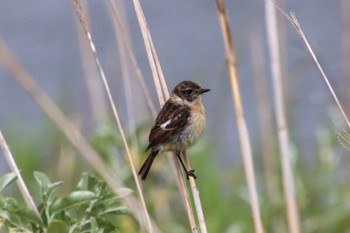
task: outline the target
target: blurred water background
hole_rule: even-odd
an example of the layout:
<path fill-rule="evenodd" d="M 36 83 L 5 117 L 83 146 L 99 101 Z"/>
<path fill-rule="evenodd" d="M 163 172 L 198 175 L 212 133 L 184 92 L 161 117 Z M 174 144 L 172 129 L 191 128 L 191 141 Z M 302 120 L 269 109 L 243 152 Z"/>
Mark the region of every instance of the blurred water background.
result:
<path fill-rule="evenodd" d="M 241 166 L 241 160 L 230 87 L 224 55 L 223 44 L 214 1 L 141 1 L 144 9 L 169 89 L 173 88 L 178 82 L 189 79 L 213 90 L 203 97 L 207 112 L 207 129 L 204 137 L 212 143 L 215 157 L 220 166 Z M 87 87 L 81 62 L 76 20 L 71 1 L 0 1 L 0 37 L 3 41 L 38 83 L 63 110 L 67 115 L 79 122 L 81 130 L 87 135 L 92 134 L 95 129 Z M 292 139 L 303 157 L 308 157 L 315 154 L 316 132 L 323 127 L 333 129 L 335 117 L 331 112 L 337 112 L 332 106 L 333 102 L 319 73 L 296 32 L 283 17 L 279 17 L 283 49 L 285 97 Z M 255 156 L 259 156 L 261 150 L 257 109 L 257 101 L 253 75 L 251 41 L 252 37 L 261 42 L 266 73 L 264 75 L 270 80 L 264 21 L 264 2 L 256 0 L 227 1 L 229 13 L 238 59 L 238 67 L 244 107 Z M 341 8 L 340 1 L 330 0 L 297 0 L 279 2 L 286 10 L 295 12 L 308 38 L 336 91 L 340 94 L 344 85 L 341 66 L 343 60 L 342 53 L 342 27 L 349 27 L 350 22 L 344 26 L 341 22 Z M 41 145 L 40 156 L 49 156 L 53 151 L 45 140 L 55 136 L 52 132 L 54 128 L 48 119 L 22 88 L 15 82 L 4 66 L 0 64 L 0 125 L 11 146 L 31 138 L 34 144 Z M 124 96 L 121 91 L 123 87 L 118 49 L 112 23 L 106 8 L 106 1 L 88 1 L 92 36 L 98 48 L 98 53 L 108 78 L 123 121 L 126 126 L 127 118 Z M 129 24 L 132 43 L 137 58 L 155 103 L 157 99 L 142 39 L 132 3 L 132 1 L 125 1 L 125 14 Z M 138 123 L 153 122 L 152 118 L 147 110 L 137 80 L 132 78 L 132 91 L 137 112 L 136 119 Z M 0 173 L 8 170 L 1 156 Z M 272 97 L 272 91 L 268 80 L 268 94 Z"/>

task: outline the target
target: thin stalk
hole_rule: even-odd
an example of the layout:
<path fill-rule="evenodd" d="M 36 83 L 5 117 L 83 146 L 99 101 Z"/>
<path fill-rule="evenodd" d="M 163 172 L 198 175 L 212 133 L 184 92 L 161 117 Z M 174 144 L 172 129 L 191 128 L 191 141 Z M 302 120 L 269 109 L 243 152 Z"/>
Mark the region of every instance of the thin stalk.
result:
<path fill-rule="evenodd" d="M 124 42 L 123 41 L 123 36 L 128 41 L 130 41 L 129 32 L 128 30 L 123 30 L 116 21 L 114 15 L 114 10 L 118 11 L 118 15 L 124 18 L 120 21 L 124 26 L 124 28 L 128 29 L 125 20 L 123 12 L 124 12 L 124 7 L 120 1 L 117 8 L 115 5 L 116 1 L 112 2 L 113 7 L 107 7 L 109 11 L 109 14 L 111 18 L 113 23 L 114 23 L 115 35 L 117 39 L 118 50 L 120 59 L 122 74 L 124 89 L 126 103 L 128 124 L 128 129 L 130 136 L 131 134 L 131 139 L 132 147 L 134 151 L 139 151 L 139 147 L 136 132 L 136 121 L 135 117 L 136 115 L 133 98 L 132 91 L 131 76 L 130 72 L 131 72 L 129 61 L 128 53 Z"/>
<path fill-rule="evenodd" d="M 103 90 L 101 83 L 98 78 L 98 72 L 95 63 L 94 58 L 89 49 L 89 42 L 85 36 L 84 31 L 79 27 L 77 27 L 78 35 L 78 39 L 80 50 L 81 63 L 86 81 L 87 89 L 93 116 L 94 122 L 101 122 L 107 118 L 107 111 L 106 102 Z M 86 5 L 86 0 L 82 2 Z M 87 17 L 87 24 L 89 24 L 89 21 Z M 89 11 L 85 7 L 84 10 Z M 88 11 L 84 14 L 88 15 Z M 80 22 L 76 21 L 77 25 Z"/>
<path fill-rule="evenodd" d="M 149 62 L 151 70 L 154 83 L 157 91 L 157 95 L 159 96 L 160 105 L 163 106 L 165 102 L 169 97 L 169 93 L 167 89 L 168 88 L 164 88 L 163 81 L 161 81 L 162 77 L 164 79 L 163 73 L 159 65 L 157 65 L 158 58 L 156 55 L 154 47 L 147 22 L 143 13 L 143 11 L 140 2 L 137 0 L 133 0 L 135 10 L 140 27 L 144 42 L 145 47 Z"/>
<path fill-rule="evenodd" d="M 192 233 L 198 233 L 198 231 L 195 220 L 193 215 L 193 211 L 189 197 L 187 187 L 184 179 L 182 173 L 176 172 L 178 179 L 175 179 L 181 184 L 178 184 L 178 185 L 183 188 L 180 189 L 180 193 L 182 197 L 183 198 L 187 213 L 188 216 L 192 216 L 193 217 L 189 218 Z M 174 165 L 175 163 L 176 169 L 181 171 L 182 168 L 176 157 L 177 156 L 172 156 L 173 160 L 174 160 L 173 163 Z M 186 192 L 181 191 L 183 190 L 186 190 Z"/>
<path fill-rule="evenodd" d="M 148 58 L 152 73 L 153 78 L 156 88 L 159 101 L 161 106 L 163 106 L 165 102 L 169 97 L 169 94 L 165 80 L 160 64 L 147 23 L 139 0 L 133 0 L 134 5 L 139 24 L 143 38 Z M 194 202 L 196 206 L 196 210 L 201 210 L 201 214 L 197 211 L 197 217 L 199 221 L 204 222 L 200 224 L 200 231 L 203 233 L 207 233 L 206 224 L 204 221 L 204 215 L 202 209 L 201 202 L 198 195 L 194 196 L 193 194 Z M 180 193 L 186 194 L 186 198 L 184 199 L 186 208 L 189 208 L 190 204 L 186 203 L 188 199 L 189 201 L 188 194 L 189 196 L 187 189 L 180 185 Z M 187 210 L 188 216 L 190 224 L 194 224 L 193 216 L 193 212 L 192 208 Z M 179 166 L 177 168 L 178 174 L 183 174 Z M 190 225 L 193 233 L 194 229 L 198 229 L 194 225 Z M 184 154 L 185 159 L 188 159 L 186 154 Z M 181 176 L 177 175 L 182 179 L 184 179 L 182 175 Z M 177 182 L 181 184 L 183 182 Z"/>
<path fill-rule="evenodd" d="M 16 174 L 17 178 L 17 184 L 24 199 L 26 203 L 36 214 L 38 218 L 42 220 L 40 214 L 32 197 L 23 179 L 19 169 L 18 168 L 14 158 L 4 137 L 0 129 L 0 146 L 2 149 L 7 162 L 12 171 Z"/>
<path fill-rule="evenodd" d="M 150 94 L 146 85 L 145 82 L 144 78 L 139 67 L 136 59 L 131 45 L 130 40 L 127 36 L 128 35 L 127 31 L 127 27 L 123 21 L 120 15 L 120 11 L 116 4 L 113 0 L 108 1 L 110 8 L 108 8 L 112 11 L 113 21 L 115 28 L 117 32 L 120 36 L 122 42 L 126 49 L 130 59 L 132 65 L 136 74 L 137 79 L 138 79 L 144 93 L 146 100 L 147 106 L 148 106 L 153 117 L 156 117 L 156 112 L 155 107 Z"/>
<path fill-rule="evenodd" d="M 275 6 L 280 12 L 292 25 L 298 33 L 304 42 L 306 46 L 312 57 L 312 58 L 320 72 L 336 104 L 349 129 L 350 129 L 350 122 L 338 98 L 332 86 L 329 81 L 329 80 L 324 71 L 318 60 L 309 43 L 297 19 L 294 13 L 290 11 L 290 14 L 288 14 L 275 3 L 275 1 L 271 0 L 274 4 Z"/>
<path fill-rule="evenodd" d="M 191 176 L 189 176 L 189 180 L 192 191 L 192 193 L 195 204 L 197 214 L 200 228 L 201 229 L 201 233 L 206 233 L 207 231 L 206 224 L 203 212 L 202 206 L 200 202 L 200 196 L 199 191 L 196 185 L 195 179 Z M 188 170 L 192 170 L 192 169 L 189 158 L 186 153 L 184 150 L 183 155 L 185 161 L 186 167 Z M 199 200 L 199 203 L 195 203 L 198 202 Z"/>
<path fill-rule="evenodd" d="M 281 155 L 284 195 L 286 206 L 288 224 L 290 233 L 300 233 L 300 224 L 295 191 L 294 179 L 291 162 L 290 145 L 288 127 L 286 117 L 284 100 L 283 99 L 282 72 L 280 54 L 278 35 L 277 23 L 276 10 L 273 4 L 270 0 L 265 0 L 265 14 L 267 31 L 269 52 L 270 52 L 270 62 L 272 77 L 274 100 L 275 114 L 277 122 L 279 145 Z"/>
<path fill-rule="evenodd" d="M 263 46 L 261 33 L 256 32 L 251 34 L 250 39 L 251 37 L 250 44 L 252 61 L 254 82 L 255 86 L 256 94 L 256 99 L 258 103 L 258 114 L 260 130 L 260 139 L 262 146 L 262 151 L 264 170 L 265 180 L 268 196 L 274 196 L 278 189 L 278 182 L 277 169 L 276 164 L 274 160 L 274 142 L 273 138 L 274 136 L 272 131 L 273 127 L 272 122 L 272 108 L 271 104 L 269 100 L 269 92 L 267 83 L 266 72 L 264 66 L 264 62 L 265 58 L 263 52 Z"/>
<path fill-rule="evenodd" d="M 231 83 L 231 87 L 233 96 L 233 101 L 235 110 L 239 136 L 244 165 L 250 200 L 252 210 L 255 229 L 256 233 L 263 233 L 264 231 L 259 207 L 259 203 L 257 190 L 256 185 L 252 155 L 251 145 L 247 128 L 246 122 L 244 117 L 238 77 L 237 68 L 237 60 L 236 58 L 233 40 L 231 33 L 225 6 L 224 0 L 216 0 L 217 6 L 217 10 L 224 43 L 225 49 L 226 59 Z"/>
<path fill-rule="evenodd" d="M 85 17 L 84 17 L 79 0 L 73 0 L 73 4 L 75 12 L 88 39 L 90 43 L 90 46 L 95 58 L 96 63 L 106 90 L 109 101 L 112 108 L 113 114 L 119 129 L 126 152 L 131 168 L 134 180 L 137 188 L 141 203 L 145 216 L 148 227 L 148 232 L 154 232 L 151 221 L 145 202 L 142 190 L 134 164 L 132 158 L 129 147 L 127 143 L 123 128 L 121 124 L 118 112 L 115 104 L 112 97 L 110 89 L 101 64 L 98 58 L 96 50 L 86 23 Z"/>
<path fill-rule="evenodd" d="M 7 49 L 4 44 L 0 40 L 0 59 L 3 63 L 13 75 L 13 77 L 20 85 L 33 99 L 44 112 L 52 121 L 72 145 L 76 148 L 79 153 L 97 173 L 99 173 L 113 191 L 119 195 L 123 195 L 123 193 L 119 193 L 119 189 L 125 186 L 121 180 L 109 166 L 106 166 L 98 154 L 90 145 L 75 126 L 64 114 L 58 107 L 38 85 Z M 130 209 L 132 213 L 136 218 L 144 229 L 147 225 L 144 218 L 139 215 L 140 203 L 132 196 L 128 196 L 122 199 Z"/>

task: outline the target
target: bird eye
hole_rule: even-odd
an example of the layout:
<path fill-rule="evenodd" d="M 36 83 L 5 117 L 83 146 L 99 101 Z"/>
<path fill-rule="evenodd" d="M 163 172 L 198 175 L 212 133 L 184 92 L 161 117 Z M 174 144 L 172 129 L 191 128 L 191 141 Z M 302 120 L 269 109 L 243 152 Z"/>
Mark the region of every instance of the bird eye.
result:
<path fill-rule="evenodd" d="M 193 90 L 189 88 L 190 89 L 186 89 L 182 92 L 185 94 L 191 94 Z"/>

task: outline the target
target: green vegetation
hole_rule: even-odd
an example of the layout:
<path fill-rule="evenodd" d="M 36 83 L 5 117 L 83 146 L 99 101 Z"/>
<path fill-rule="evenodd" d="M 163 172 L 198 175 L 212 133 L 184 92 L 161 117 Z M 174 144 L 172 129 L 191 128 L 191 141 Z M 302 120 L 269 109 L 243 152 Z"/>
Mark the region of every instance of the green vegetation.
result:
<path fill-rule="evenodd" d="M 8 232 L 9 227 L 15 227 L 19 230 L 33 232 L 41 232 L 44 228 L 51 232 L 140 232 L 138 223 L 121 203 L 122 196 L 115 196 L 102 180 L 83 172 L 86 168 L 80 166 L 77 162 L 72 169 L 78 170 L 74 172 L 67 171 L 68 174 L 83 173 L 82 177 L 75 187 L 75 177 L 66 178 L 64 183 L 60 182 L 51 182 L 47 176 L 42 173 L 36 172 L 30 177 L 25 177 L 30 185 L 32 195 L 36 198 L 43 222 L 38 219 L 33 211 L 27 208 L 15 190 L 13 182 L 17 178 L 11 173 L 3 176 L 0 181 L 1 194 L 0 199 L 1 232 Z M 343 150 L 336 138 L 336 133 L 322 129 L 318 134 L 319 146 L 316 159 L 304 158 L 296 152 L 294 157 L 293 164 L 296 182 L 298 205 L 301 217 L 301 227 L 305 233 L 347 232 L 350 215 L 349 200 L 348 177 L 346 160 L 340 158 L 339 152 Z M 213 147 L 209 139 L 203 138 L 190 152 L 192 164 L 198 177 L 197 182 L 203 206 L 209 232 L 254 232 L 243 166 L 239 164 L 230 164 L 224 167 L 217 164 L 218 159 L 212 153 Z M 143 184 L 143 189 L 150 214 L 162 232 L 179 233 L 188 231 L 189 225 L 181 198 L 175 183 L 174 175 L 171 171 L 166 154 L 162 154 L 156 161 L 148 179 Z M 257 180 L 264 224 L 267 232 L 288 232 L 282 189 L 282 184 L 279 165 L 275 172 L 277 179 L 277 185 L 270 196 L 267 188 L 264 169 L 260 155 L 255 159 Z M 128 164 L 124 161 L 119 137 L 115 134 L 116 130 L 109 124 L 99 129 L 91 141 L 97 151 L 102 154 L 107 164 L 116 159 L 121 169 L 116 169 L 124 181 L 126 186 L 134 190 L 134 183 Z M 137 137 L 139 142 L 146 142 L 147 128 L 143 125 L 137 129 Z M 141 144 L 137 158 L 139 165 L 147 155 L 142 152 L 146 144 Z M 55 164 L 46 164 L 44 170 L 55 176 Z M 14 196 L 18 198 L 7 197 L 2 193 L 11 187 L 8 196 Z M 33 149 L 27 156 L 39 156 Z M 274 157 L 277 166 L 280 161 L 276 153 Z M 116 151 L 122 153 L 115 159 Z M 16 150 L 24 152 L 26 148 Z M 131 193 L 126 189 L 126 195 Z M 55 193 L 67 193 L 61 195 Z M 9 188 L 3 189 L 10 184 Z M 128 139 L 132 141 L 129 134 Z"/>
<path fill-rule="evenodd" d="M 86 232 L 92 233 L 105 232 L 120 232 L 119 227 L 121 216 L 128 213 L 127 208 L 120 204 L 119 199 L 132 192 L 126 188 L 123 196 L 118 196 L 110 190 L 104 182 L 94 176 L 84 173 L 75 190 L 62 197 L 57 196 L 55 192 L 64 182 L 56 182 L 52 183 L 48 177 L 44 174 L 39 172 L 34 172 L 35 179 L 39 186 L 38 194 L 39 192 L 42 200 L 38 206 L 41 216 L 41 220 L 33 210 L 28 208 L 19 201 L 13 198 L 0 195 L 0 214 L 2 230 L 13 232 L 47 232 L 51 233 L 58 232 L 62 233 L 67 232 L 72 233 L 77 232 L 81 233 Z M 7 186 L 16 181 L 16 176 L 13 172 L 0 177 L 0 192 Z"/>

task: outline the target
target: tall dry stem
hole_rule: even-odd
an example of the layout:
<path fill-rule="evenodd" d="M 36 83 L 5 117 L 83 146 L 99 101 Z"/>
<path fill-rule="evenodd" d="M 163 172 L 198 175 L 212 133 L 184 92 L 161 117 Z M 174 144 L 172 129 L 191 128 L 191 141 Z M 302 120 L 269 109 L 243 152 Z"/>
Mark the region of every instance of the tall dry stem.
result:
<path fill-rule="evenodd" d="M 156 112 L 155 107 L 148 89 L 146 85 L 145 81 L 140 69 L 133 51 L 129 37 L 128 38 L 127 26 L 124 22 L 121 16 L 120 7 L 118 7 L 115 1 L 111 0 L 109 0 L 108 3 L 109 8 L 112 13 L 111 14 L 113 18 L 114 27 L 122 43 L 126 50 L 130 60 L 135 72 L 137 78 L 140 84 L 145 96 L 147 105 L 148 106 L 153 117 L 156 117 Z"/>
<path fill-rule="evenodd" d="M 282 73 L 279 42 L 278 35 L 276 11 L 272 1 L 268 0 L 265 0 L 265 14 L 267 31 L 268 41 L 268 46 L 270 54 L 270 65 L 271 69 L 274 99 L 275 116 L 276 116 L 280 152 L 281 156 L 282 169 L 283 181 L 284 195 L 286 206 L 288 224 L 290 233 L 299 233 L 300 231 L 299 215 L 297 205 L 295 190 L 294 179 L 291 162 L 291 156 L 288 125 L 286 118 L 282 80 Z"/>
<path fill-rule="evenodd" d="M 326 84 L 329 91 L 330 91 L 331 95 L 335 102 L 343 118 L 346 123 L 348 129 L 350 130 L 350 122 L 338 98 L 330 82 L 323 69 L 318 60 L 309 43 L 297 19 L 294 13 L 290 11 L 290 14 L 288 14 L 275 3 L 275 1 L 271 0 L 274 4 L 275 6 L 280 12 L 292 25 L 298 33 L 302 39 L 306 46 L 312 58 L 321 74 L 322 77 Z"/>
<path fill-rule="evenodd" d="M 161 106 L 163 106 L 165 102 L 169 97 L 169 94 L 165 80 L 160 64 L 146 20 L 139 0 L 134 0 L 133 2 L 140 27 L 144 42 L 149 62 L 153 76 L 153 80 L 155 84 L 158 96 L 159 101 Z M 190 176 L 192 186 L 196 189 L 192 192 L 195 206 L 197 211 L 197 218 L 199 222 L 199 228 L 202 233 L 206 233 L 207 231 L 206 225 L 199 195 L 194 179 Z M 192 225 L 195 223 L 194 218 L 194 214 L 189 201 L 189 195 L 186 187 L 184 186 L 185 182 L 183 181 L 177 181 L 177 184 L 180 184 L 179 189 L 187 210 L 187 212 L 192 232 L 197 232 L 197 228 L 196 225 Z M 184 179 L 181 170 L 179 166 L 177 166 L 178 179 Z M 184 158 L 189 161 L 186 153 L 183 153 Z"/>
<path fill-rule="evenodd" d="M 41 219 L 41 216 L 31 195 L 23 179 L 19 169 L 18 168 L 14 158 L 4 137 L 0 129 L 0 146 L 4 152 L 5 158 L 8 164 L 12 171 L 16 174 L 17 178 L 17 184 L 23 197 L 29 208 L 31 208 L 36 214 L 39 219 Z"/>
<path fill-rule="evenodd" d="M 130 41 L 128 30 L 123 31 L 122 29 L 118 27 L 118 23 L 117 23 L 113 16 L 113 8 L 117 11 L 120 16 L 124 16 L 124 9 L 122 2 L 118 2 L 118 6 L 115 6 L 117 1 L 112 1 L 113 5 L 114 7 L 107 7 L 109 11 L 109 14 L 114 25 L 115 32 L 115 36 L 117 39 L 117 43 L 120 60 L 122 76 L 123 80 L 123 86 L 126 103 L 126 110 L 128 122 L 128 131 L 131 136 L 131 144 L 134 151 L 139 151 L 139 147 L 136 132 L 136 115 L 134 103 L 134 98 L 133 91 L 131 70 L 129 64 L 129 60 L 126 47 L 123 41 L 124 36 L 126 40 Z M 123 17 L 122 24 L 128 28 L 125 22 L 125 18 Z"/>
<path fill-rule="evenodd" d="M 228 66 L 228 70 L 230 79 L 234 106 L 236 114 L 236 120 L 238 128 L 240 143 L 243 159 L 250 200 L 251 208 L 252 208 L 255 231 L 258 233 L 263 233 L 264 231 L 260 212 L 258 196 L 256 185 L 252 155 L 251 145 L 247 128 L 246 122 L 244 117 L 238 77 L 237 68 L 237 61 L 235 53 L 234 45 L 226 12 L 226 8 L 224 0 L 216 0 L 218 16 L 224 42 L 225 47 L 226 61 Z"/>
<path fill-rule="evenodd" d="M 91 105 L 92 112 L 93 116 L 95 122 L 101 122 L 107 118 L 107 109 L 106 102 L 102 85 L 98 77 L 98 71 L 96 67 L 94 57 L 91 53 L 89 49 L 89 42 L 85 35 L 84 31 L 79 27 L 77 27 L 78 40 L 79 44 L 81 61 L 84 74 L 86 81 L 88 94 Z M 86 0 L 84 0 L 82 3 L 86 4 Z M 85 7 L 84 10 L 89 11 Z M 87 19 L 87 25 L 89 22 L 87 17 Z M 76 20 L 77 24 L 80 23 Z M 85 13 L 87 16 L 88 12 Z"/>
<path fill-rule="evenodd" d="M 260 141 L 262 145 L 262 153 L 264 170 L 265 182 L 268 196 L 274 196 L 278 190 L 278 182 L 277 169 L 275 161 L 274 150 L 274 135 L 272 131 L 273 127 L 272 122 L 272 105 L 269 99 L 269 91 L 267 83 L 266 72 L 264 67 L 264 63 L 265 59 L 263 52 L 263 46 L 261 33 L 256 32 L 251 34 L 250 39 L 251 37 L 250 44 L 252 61 L 253 69 L 254 83 L 256 95 L 256 99 L 258 104 L 258 114 L 260 130 Z"/>
<path fill-rule="evenodd" d="M 140 183 L 131 154 L 125 135 L 119 116 L 116 106 L 113 100 L 109 85 L 101 64 L 98 58 L 96 50 L 89 30 L 88 29 L 87 23 L 84 16 L 79 0 L 73 0 L 74 9 L 84 31 L 90 43 L 90 46 L 95 58 L 96 63 L 100 72 L 100 75 L 102 79 L 113 113 L 120 133 L 131 169 L 140 199 L 142 207 L 144 213 L 148 228 L 148 230 L 150 233 L 154 232 L 149 214 L 146 206 L 142 189 Z"/>

